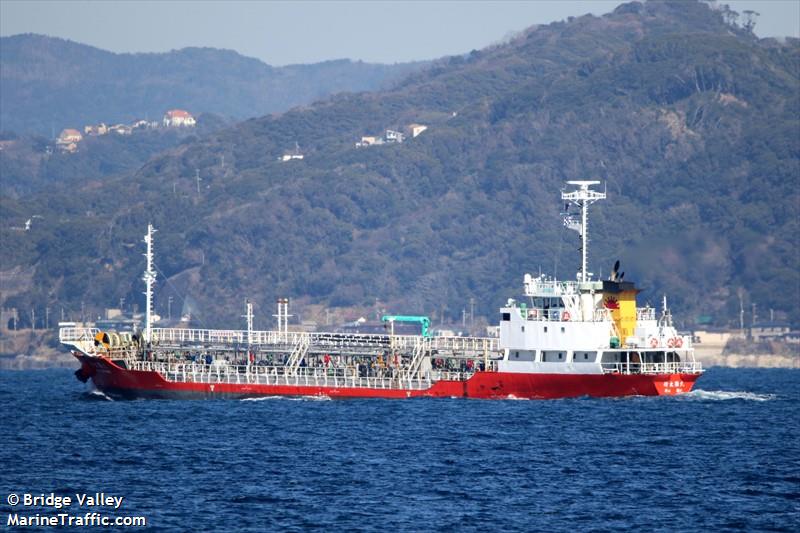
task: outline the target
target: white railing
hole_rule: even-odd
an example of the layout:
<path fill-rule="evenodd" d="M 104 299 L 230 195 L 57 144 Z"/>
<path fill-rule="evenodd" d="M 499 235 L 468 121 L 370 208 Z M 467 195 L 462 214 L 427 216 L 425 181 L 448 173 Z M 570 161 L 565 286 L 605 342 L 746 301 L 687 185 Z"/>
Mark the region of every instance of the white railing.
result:
<path fill-rule="evenodd" d="M 96 328 L 63 327 L 59 331 L 59 340 L 61 343 L 76 342 L 80 341 L 93 340 L 96 334 L 100 332 L 100 330 Z"/>
<path fill-rule="evenodd" d="M 471 352 L 475 353 L 490 352 L 494 352 L 499 350 L 499 339 L 488 337 L 446 337 L 432 337 L 430 340 L 430 348 L 433 350 L 459 352 Z"/>
<path fill-rule="evenodd" d="M 319 332 L 252 331 L 250 338 L 253 348 L 269 348 L 291 352 L 298 346 L 307 346 L 317 353 L 325 350 L 356 353 L 365 351 L 376 352 L 383 350 L 392 350 L 398 352 L 416 352 L 424 345 L 435 351 L 444 351 L 456 354 L 490 355 L 499 351 L 498 339 L 487 337 L 437 337 L 427 338 L 417 335 L 405 335 L 355 334 Z M 248 332 L 243 330 L 190 329 L 175 328 L 153 328 L 153 347 L 166 347 L 185 348 L 193 346 L 219 347 L 248 345 Z M 82 343 L 86 349 L 92 349 L 88 344 L 100 330 L 96 328 L 70 328 L 60 328 L 59 335 L 60 342 L 69 344 Z"/>
<path fill-rule="evenodd" d="M 431 350 L 447 351 L 467 353 L 490 353 L 499 351 L 498 339 L 487 337 L 438 337 L 426 338 L 416 335 L 349 334 L 343 333 L 312 332 L 252 331 L 251 336 L 253 346 L 293 347 L 306 344 L 315 350 L 326 349 L 334 350 L 383 349 L 391 349 L 397 351 L 411 351 L 417 349 L 423 343 L 429 344 Z M 194 344 L 201 345 L 247 345 L 247 331 L 228 330 L 162 328 L 153 328 L 153 340 L 156 345 L 171 345 L 182 346 Z"/>
<path fill-rule="evenodd" d="M 678 362 L 654 363 L 612 362 L 601 363 L 602 368 L 605 373 L 638 374 L 665 374 L 684 373 L 693 374 L 702 372 L 702 363 L 695 361 L 682 361 Z"/>
<path fill-rule="evenodd" d="M 639 347 L 647 349 L 666 349 L 674 351 L 684 351 L 693 349 L 692 339 L 691 335 L 680 335 L 673 337 L 662 336 L 634 337 L 635 341 L 626 344 L 626 346 L 635 347 Z"/>
<path fill-rule="evenodd" d="M 565 317 L 564 312 L 568 310 L 561 308 L 551 308 L 547 309 L 531 307 L 532 308 L 518 308 L 522 311 L 525 311 L 522 316 L 529 321 L 536 321 L 555 322 L 564 321 Z M 595 309 L 592 313 L 592 317 L 588 320 L 591 322 L 602 322 L 611 321 L 611 316 L 609 310 L 605 309 Z M 579 316 L 570 313 L 568 320 L 574 322 L 581 322 L 581 316 L 576 313 Z"/>
<path fill-rule="evenodd" d="M 533 278 L 528 282 L 524 282 L 525 294 L 528 296 L 559 296 L 571 294 L 575 294 L 579 292 L 579 286 L 578 282 L 570 281 L 546 280 L 539 278 Z"/>
<path fill-rule="evenodd" d="M 647 307 L 642 308 L 637 308 L 637 321 L 655 320 L 655 308 Z"/>
<path fill-rule="evenodd" d="M 136 360 L 125 362 L 129 370 L 157 372 L 168 381 L 174 382 L 243 384 L 322 387 L 420 390 L 430 388 L 437 380 L 449 380 L 464 381 L 474 374 L 470 372 L 455 372 L 433 371 L 417 378 L 401 378 L 401 374 L 391 369 L 372 370 L 369 375 L 362 376 L 355 367 L 336 368 L 316 367 L 312 368 L 300 367 L 289 373 L 286 366 L 239 366 L 223 364 L 172 363 Z"/>

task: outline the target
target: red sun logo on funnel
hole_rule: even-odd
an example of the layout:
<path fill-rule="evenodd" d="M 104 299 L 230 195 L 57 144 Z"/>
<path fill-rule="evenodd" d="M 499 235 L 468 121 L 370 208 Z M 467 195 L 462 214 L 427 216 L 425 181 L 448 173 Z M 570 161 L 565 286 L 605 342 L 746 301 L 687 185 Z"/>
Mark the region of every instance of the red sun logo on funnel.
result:
<path fill-rule="evenodd" d="M 605 308 L 615 310 L 620 308 L 619 303 L 617 299 L 613 297 L 608 297 L 604 302 L 604 306 Z"/>

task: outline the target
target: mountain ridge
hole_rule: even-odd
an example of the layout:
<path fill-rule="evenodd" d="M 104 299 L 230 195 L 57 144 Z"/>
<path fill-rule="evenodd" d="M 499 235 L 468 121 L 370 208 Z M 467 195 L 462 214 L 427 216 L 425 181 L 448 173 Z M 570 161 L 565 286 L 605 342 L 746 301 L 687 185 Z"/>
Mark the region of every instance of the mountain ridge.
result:
<path fill-rule="evenodd" d="M 159 118 L 167 108 L 183 107 L 195 113 L 211 112 L 238 119 L 284 111 L 297 105 L 308 104 L 335 92 L 373 90 L 390 84 L 410 72 L 424 66 L 424 62 L 389 65 L 371 64 L 344 59 L 325 61 L 309 65 L 272 66 L 234 51 L 203 47 L 190 47 L 159 53 L 115 53 L 69 40 L 33 34 L 20 34 L 0 38 L 0 85 L 3 91 L 4 106 L 0 112 L 1 129 L 24 133 L 50 134 L 52 126 L 59 129 L 98 122 L 127 122 L 144 117 Z"/>

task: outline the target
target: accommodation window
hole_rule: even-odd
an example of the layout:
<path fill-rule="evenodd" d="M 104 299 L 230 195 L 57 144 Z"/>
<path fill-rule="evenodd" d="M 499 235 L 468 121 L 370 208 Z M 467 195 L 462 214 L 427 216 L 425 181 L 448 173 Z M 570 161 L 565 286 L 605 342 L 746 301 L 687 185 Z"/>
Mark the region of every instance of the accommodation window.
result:
<path fill-rule="evenodd" d="M 521 326 L 521 331 L 524 332 L 525 330 L 525 326 Z"/>
<path fill-rule="evenodd" d="M 544 326 L 544 332 L 546 333 L 548 330 L 547 326 Z"/>
<path fill-rule="evenodd" d="M 561 332 L 564 333 L 565 331 L 565 327 L 561 327 Z"/>

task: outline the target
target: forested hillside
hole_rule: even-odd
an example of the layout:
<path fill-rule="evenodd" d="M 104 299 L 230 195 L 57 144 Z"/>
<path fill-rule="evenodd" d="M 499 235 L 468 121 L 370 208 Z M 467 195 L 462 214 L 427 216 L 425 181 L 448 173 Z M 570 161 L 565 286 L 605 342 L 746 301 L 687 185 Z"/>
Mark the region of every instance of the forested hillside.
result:
<path fill-rule="evenodd" d="M 3 197 L 2 269 L 33 273 L 30 288 L 10 297 L 4 305 L 43 305 L 57 300 L 76 310 L 82 301 L 110 307 L 120 300 L 141 301 L 141 236 L 148 221 L 156 226 L 160 295 L 190 296 L 196 303 L 195 312 L 208 325 L 239 325 L 243 297 L 255 300 L 266 318 L 277 295 L 335 306 L 382 306 L 397 312 L 422 313 L 457 321 L 472 297 L 477 311 L 494 321 L 498 306 L 521 293 L 522 274 L 540 271 L 572 278 L 579 264 L 577 235 L 561 227 L 559 192 L 565 180 L 599 179 L 608 185 L 608 199 L 592 208 L 590 264 L 596 274 L 606 273 L 618 257 L 626 276 L 644 289 L 639 299 L 656 304 L 665 291 L 683 326 L 703 319 L 720 325 L 738 323 L 739 302 L 800 322 L 799 232 L 800 122 L 800 43 L 760 40 L 702 2 L 630 2 L 602 17 L 587 16 L 529 29 L 508 43 L 442 60 L 384 92 L 340 96 L 279 115 L 249 120 L 156 157 L 134 173 L 75 190 L 54 188 L 12 201 Z M 404 143 L 355 148 L 357 139 L 412 123 L 427 124 L 428 130 Z M 29 233 L 4 229 L 34 212 L 47 214 Z M 304 151 L 304 160 L 277 161 L 297 141 Z M 199 169 L 203 189 L 197 194 L 195 169 Z"/>
<path fill-rule="evenodd" d="M 166 53 L 117 54 L 67 40 L 31 34 L 0 38 L 0 88 L 3 104 L 0 108 L 0 130 L 48 135 L 68 127 L 82 129 L 84 124 L 130 122 L 136 119 L 160 119 L 167 109 L 184 108 L 196 114 L 211 112 L 238 120 L 283 111 L 298 105 L 307 104 L 337 92 L 373 90 L 383 87 L 421 67 L 421 63 L 385 65 L 339 60 L 307 65 L 273 67 L 255 59 L 242 56 L 233 51 L 208 48 L 187 48 Z"/>
<path fill-rule="evenodd" d="M 5 133 L 0 136 L 0 168 L 2 172 L 2 196 L 17 198 L 55 186 L 62 190 L 84 186 L 95 180 L 101 180 L 113 175 L 122 175 L 138 169 L 153 156 L 178 145 L 193 142 L 222 128 L 229 123 L 219 116 L 210 114 L 200 114 L 195 128 L 169 128 L 138 130 L 130 135 L 119 135 L 115 133 L 99 136 L 86 135 L 75 153 L 63 153 L 51 140 L 41 136 L 20 136 L 13 133 Z"/>

